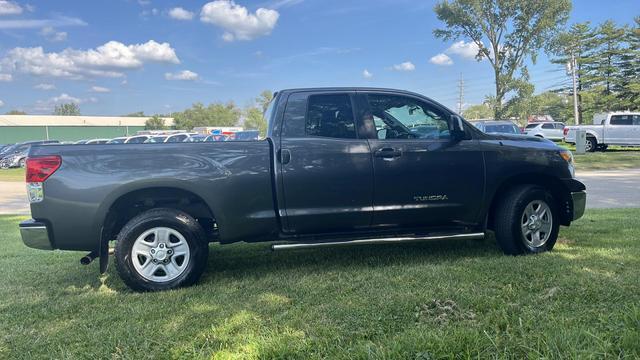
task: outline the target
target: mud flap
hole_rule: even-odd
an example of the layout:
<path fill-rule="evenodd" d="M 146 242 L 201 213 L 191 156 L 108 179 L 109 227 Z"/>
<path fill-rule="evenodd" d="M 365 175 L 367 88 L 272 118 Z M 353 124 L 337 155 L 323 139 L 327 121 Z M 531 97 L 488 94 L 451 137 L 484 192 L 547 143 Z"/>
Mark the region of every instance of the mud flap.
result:
<path fill-rule="evenodd" d="M 99 244 L 99 262 L 100 274 L 105 274 L 108 268 L 109 256 L 109 241 L 107 238 L 105 241 L 104 226 L 101 230 L 101 234 Z"/>

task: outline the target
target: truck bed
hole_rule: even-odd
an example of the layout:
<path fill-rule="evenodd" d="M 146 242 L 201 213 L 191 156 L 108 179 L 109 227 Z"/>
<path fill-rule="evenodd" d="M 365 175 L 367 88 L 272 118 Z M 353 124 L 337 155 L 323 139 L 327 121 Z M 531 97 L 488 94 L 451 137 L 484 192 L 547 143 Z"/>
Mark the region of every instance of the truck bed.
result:
<path fill-rule="evenodd" d="M 51 230 L 54 248 L 92 251 L 98 247 L 102 225 L 111 206 L 121 197 L 137 190 L 154 188 L 161 189 L 168 188 L 184 190 L 198 196 L 210 207 L 217 222 L 226 224 L 220 230 L 219 237 L 221 242 L 239 241 L 246 237 L 269 234 L 278 228 L 272 193 L 272 170 L 271 147 L 268 140 L 261 141 L 204 143 L 147 144 L 67 145 L 33 146 L 29 156 L 58 155 L 62 157 L 62 165 L 44 184 L 45 201 L 31 205 L 33 219 L 52 224 Z"/>

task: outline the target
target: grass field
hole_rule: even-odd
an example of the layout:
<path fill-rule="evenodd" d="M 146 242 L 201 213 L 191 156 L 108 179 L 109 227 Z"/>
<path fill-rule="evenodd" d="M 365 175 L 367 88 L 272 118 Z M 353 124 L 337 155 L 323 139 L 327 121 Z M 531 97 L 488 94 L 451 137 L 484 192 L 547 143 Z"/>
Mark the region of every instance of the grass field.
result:
<path fill-rule="evenodd" d="M 506 358 L 639 358 L 640 352 L 640 209 L 591 211 L 572 227 L 562 229 L 555 251 L 537 256 L 503 257 L 492 240 L 429 243 L 304 250 L 272 253 L 267 244 L 211 246 L 209 267 L 198 286 L 169 292 L 140 294 L 130 292 L 118 278 L 112 265 L 106 277 L 97 276 L 97 263 L 83 268 L 78 262 L 80 253 L 48 252 L 27 249 L 21 244 L 16 226 L 21 217 L 0 217 L 0 358 L 238 358 L 362 358 L 411 359 L 491 357 Z"/>
<path fill-rule="evenodd" d="M 25 174 L 24 169 L 20 168 L 14 168 L 12 169 L 0 169 L 0 181 L 20 181 L 24 182 L 25 180 Z"/>

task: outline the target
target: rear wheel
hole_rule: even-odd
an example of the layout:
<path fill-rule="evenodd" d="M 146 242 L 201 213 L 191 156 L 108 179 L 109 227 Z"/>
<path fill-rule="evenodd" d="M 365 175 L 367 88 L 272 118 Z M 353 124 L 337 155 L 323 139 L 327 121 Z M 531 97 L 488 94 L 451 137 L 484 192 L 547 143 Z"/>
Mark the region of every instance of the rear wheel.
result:
<path fill-rule="evenodd" d="M 524 185 L 515 188 L 508 192 L 497 208 L 495 216 L 495 233 L 498 244 L 506 254 L 514 255 L 528 253 L 537 253 L 551 250 L 555 244 L 558 235 L 559 227 L 558 213 L 556 203 L 551 194 L 542 188 L 534 185 Z"/>
<path fill-rule="evenodd" d="M 597 148 L 598 144 L 596 139 L 592 137 L 587 137 L 586 140 L 585 147 L 585 151 L 588 152 L 595 152 Z"/>
<path fill-rule="evenodd" d="M 208 256 L 208 243 L 202 227 L 189 215 L 181 211 L 173 209 L 154 209 L 145 212 L 135 217 L 127 223 L 118 235 L 115 251 L 116 267 L 123 281 L 131 288 L 138 291 L 150 291 L 165 290 L 194 284 L 199 279 L 205 268 Z"/>

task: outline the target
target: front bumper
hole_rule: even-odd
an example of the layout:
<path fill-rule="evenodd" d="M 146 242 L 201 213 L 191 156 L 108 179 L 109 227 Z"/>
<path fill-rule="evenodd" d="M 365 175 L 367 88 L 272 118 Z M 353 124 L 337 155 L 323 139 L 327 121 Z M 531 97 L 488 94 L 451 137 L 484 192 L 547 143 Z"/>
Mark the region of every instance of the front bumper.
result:
<path fill-rule="evenodd" d="M 52 244 L 50 240 L 48 228 L 47 228 L 46 224 L 31 219 L 22 222 L 19 224 L 20 232 L 23 242 L 27 247 L 44 250 L 53 250 Z"/>
<path fill-rule="evenodd" d="M 580 218 L 584 215 L 586 204 L 586 191 L 582 190 L 584 191 L 572 192 L 571 195 L 572 207 L 573 211 L 572 218 L 572 222 Z"/>

